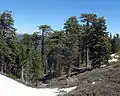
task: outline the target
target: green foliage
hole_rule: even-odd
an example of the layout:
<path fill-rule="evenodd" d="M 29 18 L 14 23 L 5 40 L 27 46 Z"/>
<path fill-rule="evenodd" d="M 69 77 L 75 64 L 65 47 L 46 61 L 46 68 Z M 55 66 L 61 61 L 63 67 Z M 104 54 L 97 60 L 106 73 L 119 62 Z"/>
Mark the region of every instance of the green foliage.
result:
<path fill-rule="evenodd" d="M 16 70 L 15 69 L 16 51 L 16 47 L 14 43 L 15 37 L 15 28 L 13 28 L 13 23 L 14 23 L 12 18 L 11 16 L 11 12 L 7 11 L 5 11 L 1 14 L 0 15 L 0 57 L 1 61 L 0 59 L 1 63 L 0 62 L 1 66 L 1 71 L 6 73 L 11 72 L 12 72 L 14 75 Z M 7 70 L 8 69 L 10 70 Z"/>
<path fill-rule="evenodd" d="M 99 67 L 101 67 L 99 66 L 103 63 L 107 63 L 110 57 L 111 49 L 111 45 L 109 41 L 108 34 L 108 32 L 106 32 L 107 27 L 106 27 L 104 18 L 102 17 L 98 18 L 96 14 L 83 14 L 82 13 L 81 18 L 85 18 L 81 21 L 83 22 L 87 22 L 85 29 L 86 29 L 86 33 L 85 38 L 88 38 L 84 40 L 86 40 L 86 44 L 87 48 L 86 50 L 89 50 L 87 54 L 87 55 L 86 59 L 87 57 L 90 61 L 91 60 L 92 63 L 91 64 L 94 68 Z"/>
<path fill-rule="evenodd" d="M 109 57 L 110 59 L 111 49 L 113 54 L 119 50 L 120 50 L 120 38 L 118 34 L 116 34 L 112 39 L 112 36 L 108 37 L 108 32 L 106 32 L 107 27 L 106 24 L 105 20 L 103 17 L 99 17 L 98 18 L 96 14 L 81 14 L 81 22 L 78 21 L 76 16 L 73 16 L 68 19 L 64 24 L 64 30 L 52 30 L 50 26 L 46 25 L 42 25 L 38 27 L 40 32 L 36 32 L 32 35 L 28 34 L 24 34 L 22 39 L 21 37 L 21 39 L 16 38 L 15 28 L 13 27 L 14 23 L 14 21 L 12 17 L 11 12 L 7 11 L 4 11 L 0 16 L 0 71 L 7 74 L 12 78 L 16 79 L 17 78 L 21 78 L 22 80 L 23 81 L 32 86 L 37 86 L 39 82 L 38 82 L 44 75 L 48 75 L 50 79 L 50 74 L 53 77 L 58 77 L 66 73 L 69 77 L 72 70 L 73 66 L 78 68 L 83 66 L 85 67 L 89 65 L 93 65 L 91 66 L 95 68 L 97 67 L 101 67 L 99 66 L 104 63 L 108 63 Z"/>
<path fill-rule="evenodd" d="M 45 43 L 44 45 L 45 41 L 45 35 L 48 35 L 46 34 L 52 30 L 50 26 L 46 25 L 42 25 L 40 27 L 39 25 L 39 30 L 40 30 L 42 35 L 41 38 L 42 36 L 41 41 L 41 47 L 42 45 L 41 52 L 41 60 L 43 64 L 43 67 L 46 67 L 46 65 L 47 65 L 45 61 L 46 61 L 45 58 L 45 54 L 46 56 L 45 51 Z M 45 74 L 47 70 L 45 69 L 47 68 L 44 68 L 44 70 Z"/>
<path fill-rule="evenodd" d="M 110 41 L 112 45 L 112 53 L 115 53 L 120 50 L 120 38 L 119 34 L 117 34 L 113 36 L 114 37 L 110 39 Z"/>
<path fill-rule="evenodd" d="M 51 71 L 49 72 L 54 71 L 54 73 L 55 73 L 57 77 L 61 75 L 61 66 L 63 65 L 63 61 L 62 60 L 64 56 L 63 51 L 64 47 L 65 49 L 66 47 L 64 43 L 66 40 L 65 33 L 64 35 L 63 31 L 52 31 L 54 32 L 49 34 L 49 39 L 48 37 L 45 41 L 46 44 L 45 49 L 47 54 L 48 60 L 48 70 Z"/>
<path fill-rule="evenodd" d="M 24 75 L 23 79 L 24 78 L 26 82 L 30 82 L 35 83 L 37 79 L 39 79 L 42 75 L 43 77 L 43 71 L 44 73 L 43 69 L 43 65 L 42 65 L 40 53 L 39 54 L 35 48 L 35 42 L 33 38 L 33 35 L 24 34 L 24 36 L 22 40 L 20 42 L 19 49 L 20 47 L 19 51 L 20 49 L 19 54 L 20 62 L 21 66 L 23 66 L 24 71 Z"/>
<path fill-rule="evenodd" d="M 8 73 L 7 76 L 15 80 L 17 80 L 17 77 L 14 75 L 10 73 Z"/>
<path fill-rule="evenodd" d="M 71 69 L 71 66 L 76 65 L 76 66 L 80 66 L 81 62 L 81 55 L 80 46 L 81 48 L 80 43 L 80 39 L 81 31 L 81 27 L 78 23 L 78 21 L 76 17 L 77 16 L 72 16 L 74 17 L 70 17 L 66 22 L 65 24 L 64 22 L 64 27 L 67 39 L 66 37 L 66 43 L 65 44 L 67 48 L 67 50 L 66 50 L 68 55 L 66 55 L 67 60 L 66 58 L 66 64 L 67 68 L 65 69 L 68 69 L 67 75 L 68 74 L 69 75 L 70 70 L 69 69 Z"/>

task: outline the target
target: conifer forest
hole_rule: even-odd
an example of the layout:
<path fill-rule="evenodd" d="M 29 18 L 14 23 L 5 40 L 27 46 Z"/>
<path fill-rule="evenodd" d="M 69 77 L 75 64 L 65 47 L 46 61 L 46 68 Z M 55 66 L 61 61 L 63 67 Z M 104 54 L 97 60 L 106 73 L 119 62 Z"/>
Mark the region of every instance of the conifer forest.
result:
<path fill-rule="evenodd" d="M 33 34 L 17 34 L 16 30 L 17 30 L 14 26 L 14 19 L 12 16 L 13 12 L 6 10 L 4 12 L 0 13 L 0 72 L 1 74 L 5 74 L 8 76 L 23 83 L 33 87 L 37 87 L 40 81 L 46 82 L 46 80 L 49 80 L 63 76 L 66 76 L 66 78 L 69 78 L 74 72 L 86 69 L 89 70 L 100 68 L 100 66 L 104 64 L 108 64 L 108 60 L 111 58 L 110 55 L 115 53 L 119 51 L 120 49 L 120 35 L 118 34 L 111 34 L 111 33 L 107 31 L 107 26 L 106 21 L 104 17 L 100 17 L 96 14 L 90 13 L 83 13 L 78 16 L 80 17 L 73 16 L 69 17 L 67 21 L 64 21 L 64 25 L 63 29 L 59 30 L 54 30 L 51 26 L 46 24 L 40 25 L 36 25 L 37 28 L 38 26 L 38 32 L 33 32 Z"/>

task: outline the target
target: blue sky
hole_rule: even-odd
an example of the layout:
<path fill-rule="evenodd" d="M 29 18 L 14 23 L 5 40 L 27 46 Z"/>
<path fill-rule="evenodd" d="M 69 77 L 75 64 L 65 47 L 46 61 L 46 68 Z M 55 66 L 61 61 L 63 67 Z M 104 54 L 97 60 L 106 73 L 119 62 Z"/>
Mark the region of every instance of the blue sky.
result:
<path fill-rule="evenodd" d="M 12 14 L 15 21 L 15 28 L 16 28 L 18 33 L 32 33 L 39 30 L 38 29 L 37 25 L 38 26 L 42 24 L 46 24 L 51 25 L 52 28 L 55 29 L 62 29 L 65 21 L 71 16 L 75 16 L 80 17 L 80 14 L 83 13 L 95 13 L 99 16 L 104 16 L 106 20 L 108 27 L 108 31 L 114 34 L 116 33 L 120 33 L 120 0 L 1 0 L 0 3 L 0 12 L 7 9 L 8 10 L 12 11 Z"/>

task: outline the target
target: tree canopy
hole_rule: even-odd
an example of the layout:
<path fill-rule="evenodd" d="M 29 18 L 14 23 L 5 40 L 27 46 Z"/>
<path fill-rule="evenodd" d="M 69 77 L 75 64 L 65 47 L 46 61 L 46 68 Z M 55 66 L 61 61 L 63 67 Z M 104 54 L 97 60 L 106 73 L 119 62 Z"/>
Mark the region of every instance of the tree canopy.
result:
<path fill-rule="evenodd" d="M 84 67 L 98 68 L 103 64 L 107 64 L 111 53 L 115 53 L 120 50 L 120 38 L 119 34 L 117 34 L 113 36 L 111 34 L 109 37 L 109 32 L 107 32 L 107 28 L 106 21 L 103 17 L 99 17 L 95 14 L 91 14 L 83 13 L 79 18 L 79 19 L 75 16 L 70 17 L 64 24 L 64 28 L 60 30 L 56 30 L 52 29 L 49 25 L 45 24 L 46 25 L 41 25 L 38 27 L 39 31 L 32 34 L 23 34 L 22 38 L 18 38 L 16 34 L 16 30 L 13 25 L 14 25 L 14 20 L 13 20 L 11 11 L 4 11 L 4 12 L 0 14 L 0 71 L 5 74 L 12 77 L 19 79 L 25 83 L 26 84 L 28 84 L 32 86 L 37 86 L 40 79 L 46 77 L 46 79 L 49 79 L 59 77 L 63 75 L 67 75 L 69 77 L 74 68 L 78 69 Z"/>

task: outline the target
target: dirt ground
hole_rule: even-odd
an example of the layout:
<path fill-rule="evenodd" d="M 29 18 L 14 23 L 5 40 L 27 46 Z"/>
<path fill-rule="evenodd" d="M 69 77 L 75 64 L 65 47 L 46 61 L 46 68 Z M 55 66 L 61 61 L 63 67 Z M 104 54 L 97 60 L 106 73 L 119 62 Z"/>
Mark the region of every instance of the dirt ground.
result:
<path fill-rule="evenodd" d="M 69 93 L 70 94 L 66 94 L 63 96 L 120 96 L 120 61 L 116 62 L 118 63 L 113 63 L 108 66 L 104 68 L 95 69 L 91 71 L 89 71 L 76 75 L 73 76 L 67 79 L 65 77 L 63 78 L 59 78 L 51 81 L 49 87 L 51 86 L 52 87 L 68 87 L 77 86 L 77 88 Z"/>

